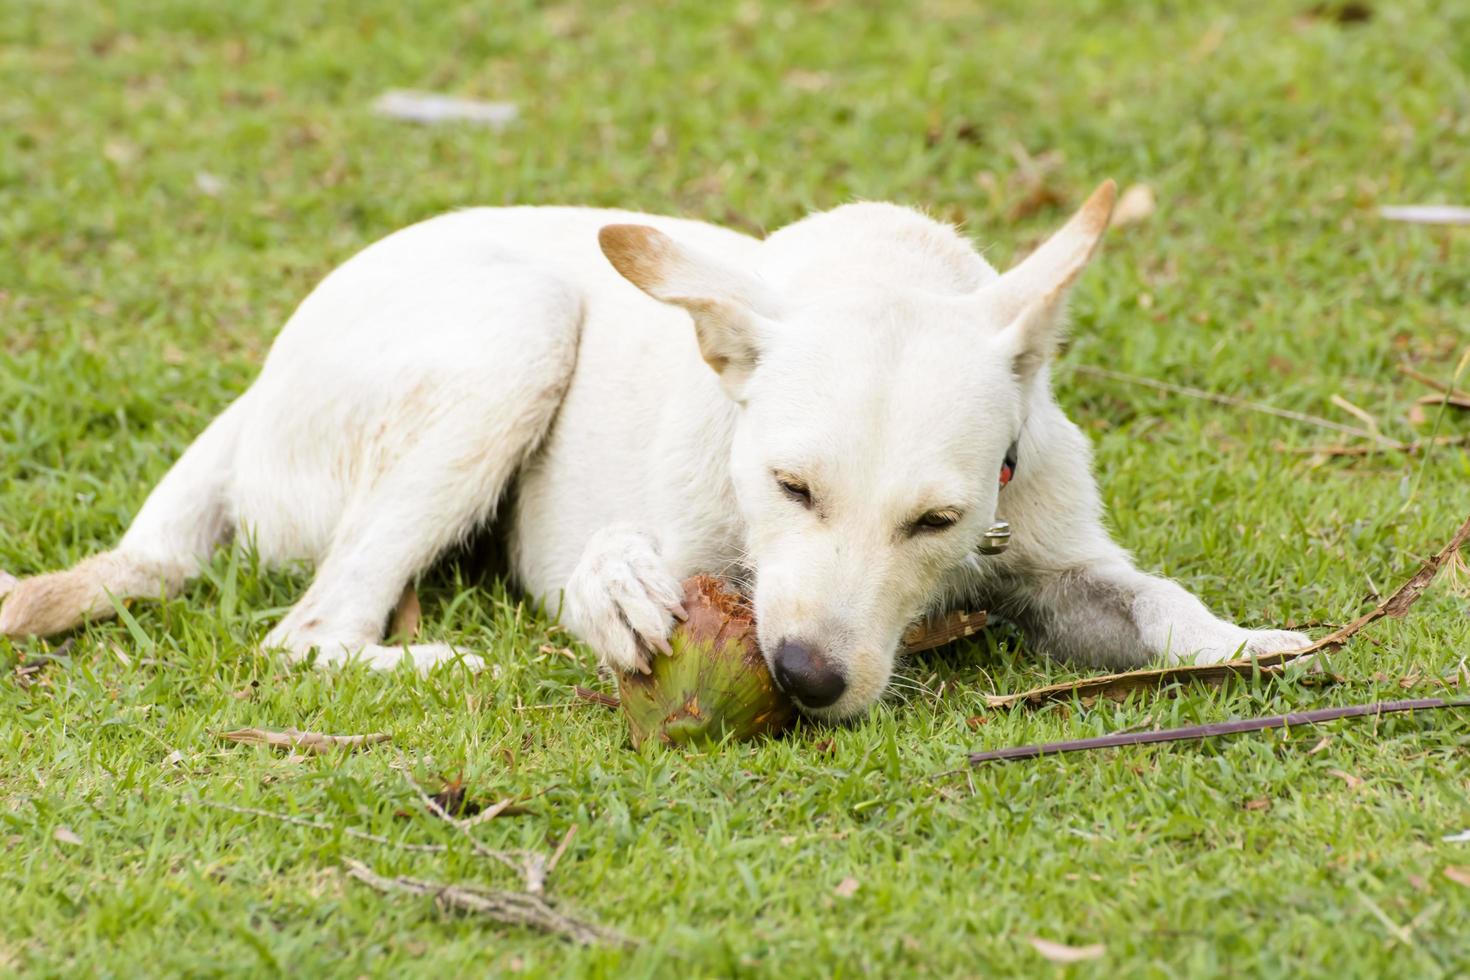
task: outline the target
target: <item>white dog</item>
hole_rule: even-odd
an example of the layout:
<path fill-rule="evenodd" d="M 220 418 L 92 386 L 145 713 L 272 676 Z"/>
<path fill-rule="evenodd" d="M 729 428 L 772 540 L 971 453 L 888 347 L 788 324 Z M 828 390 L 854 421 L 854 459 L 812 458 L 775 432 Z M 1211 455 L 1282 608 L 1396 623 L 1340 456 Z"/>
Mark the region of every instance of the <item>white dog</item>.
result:
<path fill-rule="evenodd" d="M 1063 229 L 1014 269 L 1000 276 L 953 229 L 897 205 L 862 203 L 811 216 L 760 241 L 711 225 L 646 215 L 575 208 L 477 209 L 410 227 L 368 248 L 328 276 L 284 326 L 256 383 L 207 428 L 154 490 L 118 546 L 69 570 L 20 581 L 0 609 L 0 634 L 48 635 L 112 613 L 112 600 L 176 590 L 231 536 L 249 537 L 266 563 L 312 560 L 316 579 L 264 644 L 329 664 L 352 658 L 389 668 L 406 656 L 422 668 L 458 655 L 446 645 L 381 646 L 386 617 L 403 589 L 453 543 L 495 518 L 507 539 L 517 583 L 553 610 L 562 607 L 576 633 L 616 670 L 645 670 L 680 616 L 680 580 L 696 572 L 736 572 L 752 590 L 762 649 L 778 680 L 808 711 L 831 718 L 859 713 L 886 690 L 904 628 L 924 614 L 971 602 L 1017 621 L 1042 652 L 1075 661 L 1122 666 L 1280 651 L 1307 645 L 1300 633 L 1248 630 L 1219 619 L 1177 584 L 1141 573 L 1104 531 L 1085 438 L 1053 402 L 1048 375 L 1068 292 L 1107 227 L 1115 189 L 1106 182 Z M 999 518 L 1015 528 L 1012 547 L 995 557 L 976 554 L 984 532 Z"/>

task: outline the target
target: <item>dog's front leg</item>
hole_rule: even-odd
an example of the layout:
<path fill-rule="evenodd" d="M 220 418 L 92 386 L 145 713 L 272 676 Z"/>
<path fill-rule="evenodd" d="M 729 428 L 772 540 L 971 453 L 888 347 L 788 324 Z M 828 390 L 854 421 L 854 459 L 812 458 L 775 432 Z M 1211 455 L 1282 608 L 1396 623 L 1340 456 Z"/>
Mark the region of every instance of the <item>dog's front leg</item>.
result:
<path fill-rule="evenodd" d="M 668 638 L 676 619 L 686 618 L 680 581 L 667 566 L 654 536 L 631 525 L 617 524 L 605 527 L 592 536 L 564 590 L 565 608 L 571 629 L 596 652 L 603 663 L 621 672 L 649 671 L 649 659 L 655 652 L 670 653 Z"/>
<path fill-rule="evenodd" d="M 1012 546 L 1002 557 L 982 560 L 983 577 L 977 598 L 990 602 L 990 608 L 1023 626 L 1029 641 L 1048 655 L 1075 662 L 1121 668 L 1161 662 L 1215 663 L 1239 655 L 1274 653 L 1302 648 L 1311 642 L 1301 633 L 1279 630 L 1251 630 L 1218 618 L 1197 598 L 1177 583 L 1136 570 L 1127 553 L 1112 540 L 1102 524 L 1102 506 L 1090 470 L 1090 450 L 1085 438 L 1047 398 L 1038 402 L 1022 443 L 1016 479 L 1001 493 L 1002 517 L 1013 525 Z"/>
<path fill-rule="evenodd" d="M 1014 616 L 1032 641 L 1047 654 L 1070 661 L 1123 668 L 1152 663 L 1213 663 L 1242 655 L 1274 653 L 1302 648 L 1310 642 L 1303 634 L 1282 630 L 1250 630 L 1214 616 L 1198 598 L 1176 583 L 1137 571 L 1120 552 L 1115 559 L 1051 569 L 1033 578 L 1014 606 Z"/>

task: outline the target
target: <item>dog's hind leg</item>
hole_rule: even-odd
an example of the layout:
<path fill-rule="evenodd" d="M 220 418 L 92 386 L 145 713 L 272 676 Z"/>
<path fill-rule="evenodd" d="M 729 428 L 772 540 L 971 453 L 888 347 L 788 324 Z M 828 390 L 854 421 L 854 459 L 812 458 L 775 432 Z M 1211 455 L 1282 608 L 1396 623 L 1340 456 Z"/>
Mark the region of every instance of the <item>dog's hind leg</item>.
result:
<path fill-rule="evenodd" d="M 353 489 L 307 592 L 265 639 L 264 647 L 285 650 L 298 661 L 315 649 L 320 665 L 359 660 L 375 668 L 391 668 L 406 658 L 421 670 L 457 655 L 448 645 L 385 646 L 380 643 L 387 617 L 405 587 L 447 549 L 489 520 L 517 470 L 546 436 L 575 367 L 581 312 L 580 297 L 556 281 L 518 271 L 513 286 L 500 293 L 475 339 L 475 349 L 449 348 L 428 367 L 429 387 L 383 402 L 385 415 L 368 427 L 381 433 L 380 454 L 389 462 L 371 465 Z M 467 664 L 479 666 L 478 657 L 463 657 Z"/>
<path fill-rule="evenodd" d="M 110 618 L 115 613 L 114 600 L 155 597 L 176 592 L 230 535 L 233 523 L 228 493 L 234 450 L 243 416 L 248 410 L 243 396 L 217 417 L 184 453 L 150 495 L 116 548 L 86 558 L 70 569 L 31 577 L 18 583 L 0 605 L 0 636 L 45 636 L 63 632 L 89 620 Z"/>

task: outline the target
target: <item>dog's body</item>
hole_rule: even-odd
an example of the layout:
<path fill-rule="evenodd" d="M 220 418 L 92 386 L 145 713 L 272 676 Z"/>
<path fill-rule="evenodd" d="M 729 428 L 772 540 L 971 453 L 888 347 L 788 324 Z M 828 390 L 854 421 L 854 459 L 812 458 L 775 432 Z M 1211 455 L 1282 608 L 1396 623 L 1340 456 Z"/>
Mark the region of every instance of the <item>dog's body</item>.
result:
<path fill-rule="evenodd" d="M 1064 296 L 1104 230 L 1113 192 L 1107 184 L 1059 234 L 1013 271 L 999 277 L 953 230 L 894 205 L 853 205 L 794 224 L 763 241 L 700 223 L 591 209 L 480 209 L 443 216 L 389 236 L 334 271 L 303 303 L 280 334 L 259 379 L 198 438 L 149 498 L 117 548 L 66 571 L 22 581 L 0 608 L 0 633 L 46 635 L 110 613 L 112 599 L 176 590 L 226 538 L 247 536 L 268 564 L 304 559 L 316 564 L 314 584 L 265 641 L 301 657 L 315 647 L 324 663 L 356 657 L 386 668 L 408 655 L 422 667 L 455 655 L 446 645 L 381 646 L 385 618 L 404 587 L 454 542 L 499 514 L 519 585 L 554 609 L 614 668 L 641 669 L 673 628 L 681 579 L 696 572 L 741 573 L 754 590 L 762 646 L 779 679 L 808 709 L 833 716 L 861 711 L 885 690 L 902 629 L 925 611 L 970 602 L 1015 618 L 1046 653 L 1114 665 L 1292 649 L 1307 642 L 1297 633 L 1246 630 L 1217 619 L 1178 585 L 1139 573 L 1104 531 L 1085 440 L 1051 399 L 1047 370 Z M 974 554 L 981 534 L 999 516 L 1015 528 L 1012 548 L 995 558 Z M 1014 444 L 1017 476 L 1002 492 L 997 475 Z"/>

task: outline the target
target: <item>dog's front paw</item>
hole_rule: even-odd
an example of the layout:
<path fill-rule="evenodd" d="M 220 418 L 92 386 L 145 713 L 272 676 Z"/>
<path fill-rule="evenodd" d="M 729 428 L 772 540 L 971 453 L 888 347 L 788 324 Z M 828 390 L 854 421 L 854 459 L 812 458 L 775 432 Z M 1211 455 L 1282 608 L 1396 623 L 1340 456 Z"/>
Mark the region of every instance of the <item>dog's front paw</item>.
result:
<path fill-rule="evenodd" d="M 1197 665 L 1213 664 L 1233 659 L 1296 651 L 1309 646 L 1312 642 L 1309 637 L 1297 632 L 1282 630 L 1249 630 L 1233 626 L 1228 634 L 1182 658 Z"/>
<path fill-rule="evenodd" d="M 1270 654 L 1293 652 L 1303 649 L 1311 645 L 1312 640 L 1303 633 L 1286 630 L 1247 630 L 1247 639 L 1243 655 L 1251 655 L 1262 656 Z"/>
<path fill-rule="evenodd" d="M 676 619 L 685 618 L 680 584 L 665 564 L 652 537 L 629 526 L 616 524 L 595 533 L 565 588 L 566 609 L 571 627 L 596 652 L 603 663 L 620 672 L 648 672 L 653 653 L 672 654 L 668 639 Z"/>

